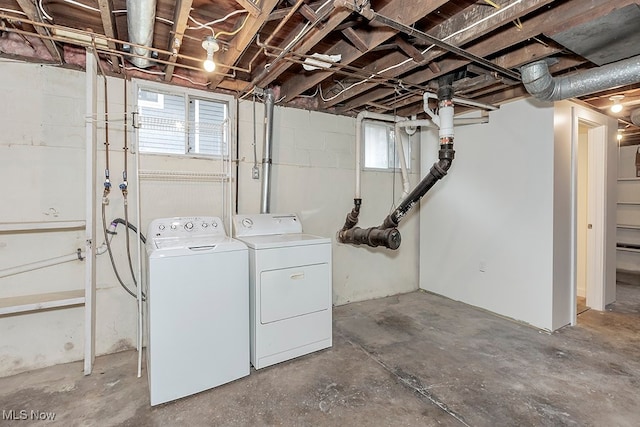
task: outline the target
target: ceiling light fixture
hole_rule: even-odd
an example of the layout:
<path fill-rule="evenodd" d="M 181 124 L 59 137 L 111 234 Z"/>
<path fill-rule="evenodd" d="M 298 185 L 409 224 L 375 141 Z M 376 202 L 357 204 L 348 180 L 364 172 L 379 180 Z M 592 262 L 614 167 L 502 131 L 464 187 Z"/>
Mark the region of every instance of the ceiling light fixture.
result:
<path fill-rule="evenodd" d="M 207 54 L 206 60 L 203 62 L 203 66 L 204 70 L 208 72 L 213 72 L 217 66 L 213 60 L 213 54 L 220 49 L 219 44 L 213 36 L 206 36 L 202 43 L 202 47 L 206 50 Z"/>
<path fill-rule="evenodd" d="M 617 113 L 621 112 L 623 108 L 622 104 L 620 104 L 620 102 L 624 97 L 624 95 L 614 95 L 609 98 L 609 99 L 614 102 L 610 109 L 613 113 Z"/>

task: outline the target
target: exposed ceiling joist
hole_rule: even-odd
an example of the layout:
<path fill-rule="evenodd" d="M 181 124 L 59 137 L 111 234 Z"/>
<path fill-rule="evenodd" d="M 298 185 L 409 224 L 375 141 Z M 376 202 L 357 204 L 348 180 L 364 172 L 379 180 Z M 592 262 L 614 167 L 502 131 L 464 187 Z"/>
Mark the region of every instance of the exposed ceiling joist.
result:
<path fill-rule="evenodd" d="M 460 46 L 467 44 L 511 21 L 547 4 L 552 0 L 526 0 L 507 9 L 506 7 L 498 13 L 495 9 L 488 8 L 483 5 L 475 5 L 464 12 L 453 17 L 436 26 L 429 32 L 433 37 L 444 40 L 448 43 Z M 328 102 L 323 103 L 323 108 L 328 108 L 360 94 L 371 90 L 377 85 L 373 83 L 366 83 L 342 92 L 340 96 Z M 389 72 L 383 75 L 387 76 L 399 76 L 417 68 L 421 64 L 414 62 L 408 62 L 399 66 L 391 68 Z M 431 49 L 425 52 L 423 49 L 424 61 L 433 61 L 447 52 L 439 49 Z M 393 58 L 387 57 L 382 59 L 380 64 L 375 63 L 370 65 L 371 69 L 384 70 L 401 62 L 389 63 Z M 484 56 L 468 48 L 466 49 L 479 56 Z M 349 102 L 349 106 L 363 105 Z M 402 80 L 415 80 L 404 76 Z M 442 71 L 443 66 L 439 63 L 438 68 Z M 517 29 L 514 24 L 513 29 Z M 371 100 L 367 99 L 365 103 Z"/>
<path fill-rule="evenodd" d="M 381 13 L 393 13 L 399 21 L 409 25 L 414 23 L 426 15 L 432 12 L 446 2 L 442 0 L 430 2 L 425 2 L 422 0 L 392 0 L 381 9 Z M 334 73 L 331 71 L 324 71 L 320 72 L 315 72 L 310 75 L 304 74 L 299 75 L 290 79 L 282 85 L 281 92 L 282 96 L 289 100 L 294 98 L 320 83 Z M 341 40 L 332 47 L 326 54 L 341 54 L 342 57 L 341 64 L 349 64 L 361 57 L 364 53 L 345 41 Z M 361 37 L 366 41 L 369 50 L 383 43 L 398 32 L 386 27 L 377 27 Z"/>
<path fill-rule="evenodd" d="M 353 28 L 349 27 L 342 30 L 342 34 L 348 39 L 351 44 L 363 53 L 366 53 L 369 49 L 368 45 L 358 34 Z"/>
<path fill-rule="evenodd" d="M 37 33 L 43 36 L 42 41 L 54 60 L 64 63 L 63 55 L 52 40 L 45 38 L 49 36 L 48 31 L 45 27 L 37 25 L 36 24 L 35 29 Z M 42 22 L 35 5 L 31 0 L 16 0 L 21 9 L 31 21 L 38 22 Z"/>
<path fill-rule="evenodd" d="M 397 45 L 405 54 L 411 58 L 417 63 L 422 63 L 425 59 L 425 58 L 421 51 L 412 44 L 409 43 L 401 37 L 397 36 L 394 40 Z"/>
<path fill-rule="evenodd" d="M 113 40 L 118 38 L 113 18 L 113 4 L 112 0 L 98 0 L 98 4 L 101 16 L 103 29 L 105 36 L 112 40 L 106 40 L 109 48 L 115 51 L 117 48 L 116 44 Z M 110 56 L 112 64 L 112 71 L 116 73 L 120 73 L 120 66 L 119 68 L 120 61 L 118 56 L 112 53 Z"/>
<path fill-rule="evenodd" d="M 297 28 L 283 41 L 282 45 L 287 46 L 291 45 L 293 52 L 304 55 L 312 49 L 339 25 L 345 19 L 350 15 L 349 11 L 342 9 L 332 10 L 325 22 L 322 28 L 315 27 L 310 30 L 306 36 L 297 41 L 298 36 L 305 27 L 301 26 Z M 266 72 L 261 71 L 259 75 L 254 78 L 254 82 L 262 87 L 266 86 L 274 81 L 292 65 L 289 61 L 281 61 L 275 64 L 271 64 L 268 68 L 263 68 Z M 322 14 L 325 13 L 323 9 Z"/>
<path fill-rule="evenodd" d="M 261 9 L 257 4 L 250 0 L 235 0 L 236 4 L 237 3 L 245 9 L 251 16 L 256 17 L 260 15 L 261 11 Z"/>
<path fill-rule="evenodd" d="M 510 100 L 522 95 L 519 82 L 500 75 L 500 69 L 513 75 L 519 65 L 552 55 L 561 67 L 550 66 L 552 73 L 582 72 L 596 66 L 602 54 L 637 56 L 637 43 L 623 23 L 633 26 L 633 19 L 626 10 L 640 11 L 638 0 L 468 0 L 357 0 L 360 9 L 350 0 L 157 0 L 156 20 L 152 26 L 154 59 L 144 70 L 132 71 L 130 75 L 213 91 L 232 91 L 244 99 L 255 87 L 273 86 L 279 105 L 350 115 L 363 111 L 417 111 L 423 118 L 421 97 L 424 90 L 436 90 L 439 76 L 455 73 L 454 90 L 457 95 L 475 100 L 492 98 Z M 0 56 L 50 63 L 64 59 L 74 66 L 83 66 L 83 50 L 93 46 L 119 70 L 121 58 L 129 56 L 128 23 L 125 0 L 84 0 L 80 3 L 58 0 L 0 0 L 3 36 L 0 40 Z M 640 105 L 639 83 L 600 91 L 579 99 L 633 129 L 640 129 L 630 123 L 629 112 Z M 222 49 L 214 56 L 219 73 L 207 74 L 201 64 L 205 54 L 201 44 L 204 36 L 215 35 Z M 330 68 L 305 71 L 301 65 L 315 53 L 341 56 Z M 624 93 L 623 112 L 609 112 L 610 96 Z M 199 20 L 196 26 L 188 26 L 189 14 Z M 611 49 L 607 40 L 617 40 L 619 48 Z M 184 74 L 176 75 L 176 70 L 187 70 Z"/>
<path fill-rule="evenodd" d="M 558 48 L 552 48 L 537 44 L 538 45 L 526 46 L 516 51 L 496 58 L 495 62 L 503 66 L 511 68 L 520 66 L 533 60 L 540 59 L 550 56 L 558 52 Z M 408 97 L 396 103 L 390 103 L 390 108 L 400 109 L 405 108 L 413 104 L 421 103 L 417 108 L 417 112 L 421 112 L 422 96 Z M 486 82 L 486 86 L 481 83 L 473 87 L 469 86 L 467 93 L 473 90 L 482 90 L 488 87 L 494 86 L 497 84 L 502 85 L 510 83 L 501 82 L 494 78 L 485 74 L 480 77 L 489 77 L 486 79 L 478 79 L 482 82 Z M 511 82 L 511 84 L 516 84 L 520 82 Z M 461 97 L 466 97 L 462 93 Z"/>
<path fill-rule="evenodd" d="M 488 57 L 495 53 L 528 40 L 534 40 L 542 32 L 564 25 L 568 21 L 576 20 L 581 16 L 583 20 L 592 13 L 593 9 L 599 7 L 609 8 L 622 7 L 633 0 L 613 0 L 603 7 L 598 0 L 571 0 L 557 6 L 553 15 L 540 14 L 522 22 L 522 28 L 511 26 L 469 47 L 469 51 L 480 56 Z M 455 70 L 468 64 L 469 61 L 457 59 L 445 59 L 438 64 L 442 72 L 433 73 L 418 71 L 403 77 L 404 80 L 413 84 L 421 84 L 425 81 Z M 353 93 L 362 93 L 368 89 L 367 93 L 349 101 L 338 110 L 345 111 L 356 108 L 370 101 L 389 95 L 394 92 L 384 88 L 372 90 L 375 84 L 367 83 L 354 88 Z"/>
<path fill-rule="evenodd" d="M 244 52 L 247 47 L 252 41 L 257 33 L 267 20 L 273 9 L 278 4 L 278 0 L 264 0 L 261 5 L 261 10 L 260 14 L 254 17 L 248 16 L 243 28 L 234 38 L 232 43 L 228 48 L 217 55 L 217 60 L 219 64 L 220 71 L 224 72 L 228 69 L 224 65 L 233 65 Z M 210 89 L 216 89 L 225 76 L 217 75 L 210 79 Z"/>
<path fill-rule="evenodd" d="M 176 6 L 174 12 L 173 26 L 170 34 L 169 43 L 167 50 L 173 53 L 168 59 L 171 65 L 167 65 L 165 69 L 165 81 L 171 81 L 180 49 L 182 45 L 182 40 L 188 23 L 189 13 L 190 13 L 193 1 L 191 0 L 177 0 Z"/>

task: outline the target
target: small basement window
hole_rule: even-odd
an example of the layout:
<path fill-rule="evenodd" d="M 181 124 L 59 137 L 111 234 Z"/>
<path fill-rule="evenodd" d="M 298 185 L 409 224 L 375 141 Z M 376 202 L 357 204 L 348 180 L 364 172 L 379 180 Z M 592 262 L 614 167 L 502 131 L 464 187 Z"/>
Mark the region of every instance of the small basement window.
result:
<path fill-rule="evenodd" d="M 138 140 L 140 152 L 165 154 L 211 156 L 220 157 L 228 154 L 230 133 L 229 129 L 231 120 L 230 109 L 232 98 L 228 97 L 205 94 L 201 95 L 187 92 L 179 92 L 171 93 L 159 90 L 154 87 L 146 87 L 141 85 L 138 89 Z"/>
<path fill-rule="evenodd" d="M 390 123 L 367 121 L 363 121 L 364 137 L 364 169 L 391 170 L 395 170 L 400 169 L 399 149 L 396 145 L 395 136 L 394 124 Z M 406 143 L 403 145 L 407 169 L 410 169 L 410 144 Z"/>

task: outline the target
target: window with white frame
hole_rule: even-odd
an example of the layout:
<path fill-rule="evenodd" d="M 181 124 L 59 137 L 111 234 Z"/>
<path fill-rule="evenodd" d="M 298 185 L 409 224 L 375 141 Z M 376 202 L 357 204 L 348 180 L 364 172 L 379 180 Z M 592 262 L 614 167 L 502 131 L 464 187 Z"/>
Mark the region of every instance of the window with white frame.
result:
<path fill-rule="evenodd" d="M 395 170 L 400 168 L 400 164 L 399 149 L 396 143 L 395 138 L 394 124 L 390 123 L 367 121 L 363 121 L 364 139 L 364 168 L 368 169 L 389 170 Z M 408 170 L 410 167 L 410 144 L 406 144 L 407 138 L 403 146 L 406 164 Z"/>
<path fill-rule="evenodd" d="M 139 148 L 141 152 L 182 155 L 187 154 L 203 156 L 224 156 L 228 154 L 229 147 L 230 97 L 176 91 L 175 94 L 160 90 L 155 87 L 148 87 L 141 85 L 138 89 L 138 121 L 137 119 Z"/>

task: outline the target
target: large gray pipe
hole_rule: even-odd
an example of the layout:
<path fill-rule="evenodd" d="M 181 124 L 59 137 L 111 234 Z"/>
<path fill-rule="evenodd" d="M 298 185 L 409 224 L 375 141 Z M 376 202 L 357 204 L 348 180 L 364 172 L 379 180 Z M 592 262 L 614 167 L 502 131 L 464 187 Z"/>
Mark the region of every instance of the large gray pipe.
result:
<path fill-rule="evenodd" d="M 153 44 L 153 38 L 156 10 L 156 0 L 127 0 L 127 20 L 129 41 L 133 44 L 141 45 L 151 47 Z M 146 59 L 151 57 L 151 51 L 145 48 L 132 46 L 130 51 L 134 54 L 146 57 L 145 58 L 133 57 L 127 58 L 131 63 L 140 68 L 146 68 L 155 65 L 153 61 Z"/>
<path fill-rule="evenodd" d="M 640 82 L 640 55 L 631 58 L 612 63 L 575 74 L 562 77 L 552 77 L 549 71 L 546 60 L 541 60 L 525 65 L 521 69 L 521 77 L 526 90 L 532 95 L 541 100 L 555 101 L 582 96 L 616 87 Z"/>
<path fill-rule="evenodd" d="M 265 116 L 264 139 L 262 169 L 262 175 L 263 179 L 262 183 L 261 206 L 261 213 L 270 213 L 271 183 L 272 148 L 273 121 L 274 99 L 274 92 L 270 89 L 265 90 Z"/>

